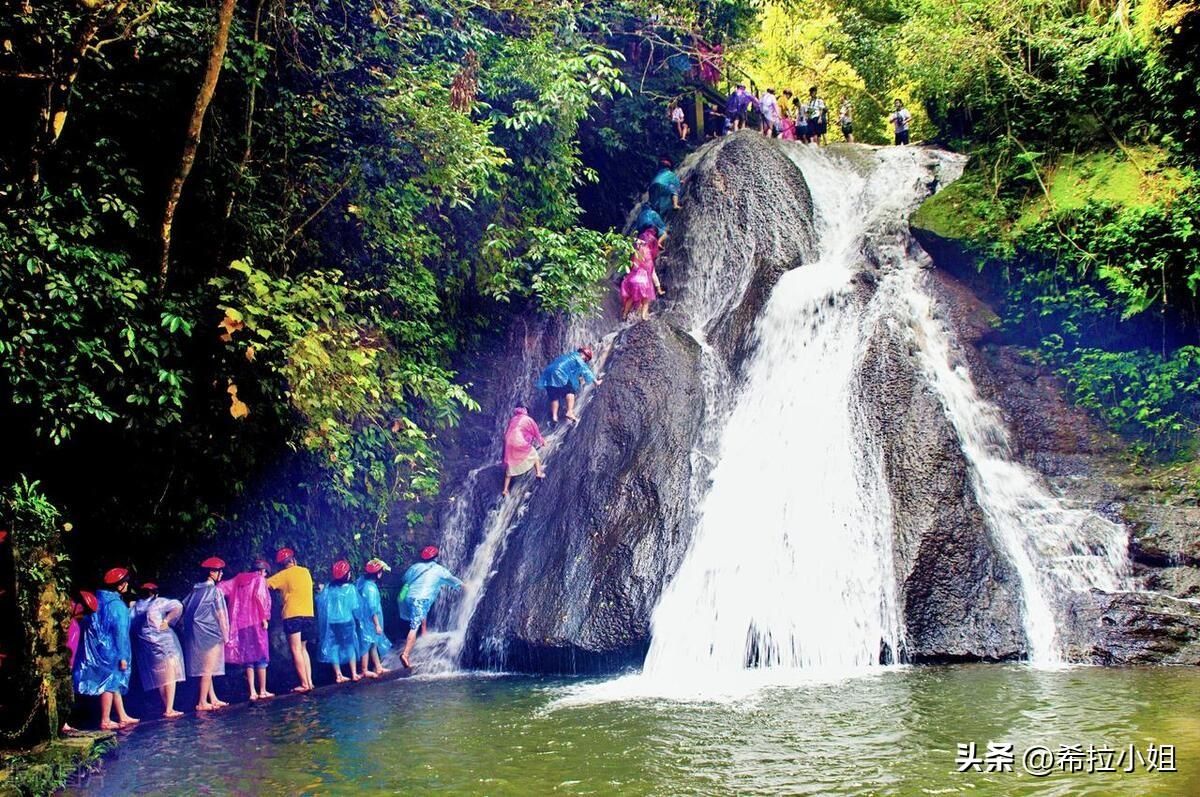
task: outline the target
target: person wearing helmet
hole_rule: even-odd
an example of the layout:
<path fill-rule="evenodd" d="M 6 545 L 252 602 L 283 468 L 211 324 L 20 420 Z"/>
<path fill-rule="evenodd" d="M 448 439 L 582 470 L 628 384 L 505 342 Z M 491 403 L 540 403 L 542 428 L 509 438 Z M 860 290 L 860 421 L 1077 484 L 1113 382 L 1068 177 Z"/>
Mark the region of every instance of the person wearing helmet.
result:
<path fill-rule="evenodd" d="M 400 656 L 401 661 L 405 667 L 411 669 L 410 655 L 415 644 L 417 636 L 444 586 L 456 591 L 462 589 L 463 583 L 437 561 L 439 549 L 431 544 L 420 551 L 420 560 L 409 567 L 404 575 L 404 586 L 400 594 L 400 616 L 409 622 L 409 629 L 404 649 Z"/>
<path fill-rule="evenodd" d="M 196 711 L 210 711 L 225 707 L 229 704 L 217 698 L 213 684 L 214 676 L 224 676 L 224 648 L 229 636 L 229 626 L 225 597 L 217 587 L 223 575 L 226 562 L 215 556 L 200 562 L 200 568 L 207 576 L 195 585 L 183 605 L 183 629 L 187 676 L 200 679 Z"/>
<path fill-rule="evenodd" d="M 128 689 L 131 662 L 130 613 L 123 599 L 128 590 L 129 571 L 121 566 L 107 570 L 103 578 L 104 588 L 96 592 L 97 605 L 94 614 L 82 619 L 80 646 L 73 670 L 74 691 L 83 695 L 100 696 L 100 729 L 113 730 L 137 724 L 139 720 L 127 714 L 123 701 L 123 695 Z M 115 707 L 117 720 L 113 722 L 112 713 Z"/>
<path fill-rule="evenodd" d="M 660 214 L 648 202 L 643 204 L 635 220 L 632 232 L 635 237 L 639 237 L 648 230 L 653 230 L 658 240 L 660 247 L 664 246 L 668 236 L 668 226 Z"/>
<path fill-rule="evenodd" d="M 669 157 L 662 157 L 660 161 L 660 169 L 650 183 L 647 193 L 650 206 L 661 216 L 672 210 L 680 209 L 679 195 L 682 188 L 681 181 L 673 170 L 673 163 Z"/>
<path fill-rule="evenodd" d="M 230 624 L 229 638 L 225 647 L 225 661 L 230 664 L 239 665 L 244 668 L 251 702 L 275 696 L 266 689 L 266 678 L 270 651 L 267 631 L 271 612 L 271 599 L 265 576 L 270 564 L 261 557 L 255 559 L 250 569 L 229 580 L 220 581 L 218 587 L 225 596 Z"/>
<path fill-rule="evenodd" d="M 392 647 L 391 642 L 384 632 L 382 604 L 378 583 L 384 573 L 390 571 L 390 567 L 380 559 L 374 558 L 365 563 L 363 575 L 359 577 L 356 586 L 360 599 L 358 619 L 359 634 L 363 645 L 361 663 L 362 674 L 369 678 L 376 678 L 389 671 L 382 665 L 381 655 L 386 654 Z"/>
<path fill-rule="evenodd" d="M 573 352 L 569 352 L 559 356 L 544 369 L 537 382 L 537 387 L 546 391 L 550 406 L 552 423 L 557 423 L 560 403 L 564 398 L 566 402 L 566 418 L 573 422 L 579 421 L 574 412 L 576 392 L 586 383 L 602 384 L 602 380 L 596 377 L 588 364 L 593 358 L 593 351 L 588 347 L 584 346 Z"/>
<path fill-rule="evenodd" d="M 184 715 L 173 706 L 177 683 L 185 681 L 184 657 L 180 642 L 172 626 L 177 625 L 184 611 L 181 601 L 160 597 L 158 585 L 148 581 L 139 588 L 144 597 L 133 604 L 132 625 L 136 668 L 144 691 L 158 690 L 164 706 L 164 718 L 173 719 Z"/>
<path fill-rule="evenodd" d="M 314 614 L 313 580 L 310 571 L 297 563 L 294 550 L 284 546 L 277 551 L 275 561 L 281 569 L 266 580 L 267 586 L 280 592 L 282 597 L 282 618 L 299 684 L 293 688 L 292 692 L 306 692 L 313 689 L 311 658 L 305 645 L 315 635 Z"/>
<path fill-rule="evenodd" d="M 645 230 L 636 240 L 629 271 L 623 279 L 620 286 L 620 294 L 622 301 L 621 320 L 626 320 L 635 308 L 642 319 L 647 320 L 649 304 L 664 292 L 656 272 L 655 265 L 660 248 L 658 240 L 652 230 Z"/>
<path fill-rule="evenodd" d="M 503 460 L 505 467 L 505 475 L 501 496 L 508 496 L 512 478 L 534 470 L 537 478 L 542 479 L 545 475 L 537 449 L 545 445 L 545 441 L 536 422 L 529 416 L 527 407 L 518 404 L 514 411 L 504 435 L 504 447 Z"/>
<path fill-rule="evenodd" d="M 332 665 L 336 683 L 361 680 L 357 665 L 362 652 L 362 646 L 356 626 L 356 617 L 360 612 L 360 597 L 355 585 L 350 582 L 351 567 L 348 561 L 342 559 L 333 563 L 331 570 L 332 583 L 319 593 L 316 600 L 320 661 Z M 342 673 L 341 664 L 348 664 L 351 675 L 349 679 Z"/>

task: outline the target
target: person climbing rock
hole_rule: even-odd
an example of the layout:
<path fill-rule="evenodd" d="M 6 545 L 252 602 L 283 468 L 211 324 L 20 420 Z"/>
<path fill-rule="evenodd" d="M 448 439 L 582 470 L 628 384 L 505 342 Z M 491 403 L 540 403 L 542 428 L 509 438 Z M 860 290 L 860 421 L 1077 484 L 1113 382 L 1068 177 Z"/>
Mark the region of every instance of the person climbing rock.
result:
<path fill-rule="evenodd" d="M 780 119 L 780 106 L 772 88 L 768 87 L 759 100 L 759 106 L 762 119 L 761 132 L 768 137 L 773 137 L 781 132 Z"/>
<path fill-rule="evenodd" d="M 726 133 L 735 132 L 744 128 L 747 122 L 748 112 L 753 99 L 746 89 L 745 84 L 738 84 L 726 103 Z"/>
<path fill-rule="evenodd" d="M 909 145 L 910 141 L 910 126 L 912 118 L 912 114 L 905 108 L 901 99 L 898 98 L 894 100 L 894 112 L 888 117 L 888 121 L 893 125 L 894 133 L 894 145 L 899 146 Z"/>
<path fill-rule="evenodd" d="M 439 554 L 438 547 L 430 545 L 420 551 L 420 561 L 410 566 L 404 574 L 404 587 L 401 594 L 401 616 L 409 621 L 409 631 L 400 658 L 405 667 L 411 669 L 410 656 L 416 640 L 418 631 L 421 630 L 443 587 L 459 591 L 464 584 L 436 560 Z"/>
<path fill-rule="evenodd" d="M 633 230 L 635 236 L 639 236 L 647 230 L 653 229 L 659 241 L 660 247 L 665 245 L 668 234 L 668 226 L 659 213 L 648 203 L 643 203 L 642 208 L 636 218 Z"/>
<path fill-rule="evenodd" d="M 596 377 L 588 364 L 593 358 L 593 351 L 587 347 L 581 347 L 577 351 L 565 353 L 554 360 L 543 370 L 537 382 L 537 388 L 545 390 L 550 404 L 552 423 L 557 424 L 560 402 L 565 399 L 566 404 L 565 417 L 573 423 L 579 421 L 574 411 L 576 393 L 586 383 L 602 384 L 602 380 Z"/>
<path fill-rule="evenodd" d="M 381 659 L 393 646 L 384 631 L 382 604 L 378 583 L 384 573 L 390 571 L 390 567 L 380 559 L 374 558 L 365 563 L 363 575 L 359 577 L 356 586 L 360 598 L 359 611 L 357 618 L 359 634 L 362 642 L 361 672 L 365 677 L 376 678 L 389 671 L 383 665 Z"/>
<path fill-rule="evenodd" d="M 216 586 L 222 579 L 225 562 L 214 555 L 200 563 L 201 570 L 206 573 L 206 578 L 195 585 L 183 604 L 183 629 L 187 676 L 199 678 L 198 700 L 195 711 L 210 711 L 226 707 L 228 703 L 217 698 L 213 684 L 213 677 L 224 675 L 224 649 L 229 636 L 229 623 L 224 595 Z"/>
<path fill-rule="evenodd" d="M 809 100 L 807 104 L 808 126 L 808 132 L 810 143 L 821 145 L 826 143 L 828 111 L 825 101 L 818 96 L 818 89 L 815 85 L 809 89 Z"/>
<path fill-rule="evenodd" d="M 128 689 L 132 656 L 130 634 L 131 614 L 123 599 L 128 590 L 129 570 L 117 566 L 107 571 L 102 579 L 106 588 L 96 591 L 96 611 L 81 622 L 80 646 L 72 673 L 75 691 L 81 695 L 100 696 L 100 729 L 113 730 L 129 727 L 139 722 L 137 718 L 127 715 L 122 697 Z M 115 707 L 117 720 L 113 722 L 112 713 Z"/>
<path fill-rule="evenodd" d="M 514 410 L 504 435 L 504 454 L 505 476 L 502 491 L 502 496 L 508 496 L 512 478 L 525 474 L 533 468 L 537 479 L 545 478 L 545 474 L 537 449 L 545 445 L 545 441 L 536 422 L 529 416 L 527 407 L 519 404 Z"/>
<path fill-rule="evenodd" d="M 671 102 L 669 109 L 669 117 L 681 142 L 686 142 L 689 136 L 690 130 L 688 123 L 687 125 L 685 114 L 681 106 L 676 102 Z"/>
<path fill-rule="evenodd" d="M 275 557 L 276 563 L 281 569 L 267 579 L 267 586 L 282 593 L 282 618 L 299 684 L 293 688 L 292 692 L 305 692 L 313 689 L 311 659 L 304 643 L 311 640 L 315 632 L 314 621 L 313 581 L 309 570 L 297 564 L 294 550 L 285 546 L 278 550 Z"/>
<path fill-rule="evenodd" d="M 269 564 L 265 559 L 256 558 L 248 570 L 227 581 L 219 582 L 218 587 L 225 596 L 230 629 L 225 651 L 225 663 L 244 667 L 250 701 L 275 697 L 267 689 L 266 683 L 270 654 L 268 631 L 271 609 L 271 599 L 266 579 Z"/>
<path fill-rule="evenodd" d="M 316 600 L 320 661 L 332 665 L 335 683 L 344 683 L 350 680 L 359 681 L 358 663 L 362 650 L 356 623 L 356 616 L 359 612 L 360 597 L 355 585 L 350 582 L 351 567 L 348 561 L 343 559 L 333 563 L 331 570 L 332 583 L 320 591 Z M 350 679 L 343 674 L 341 667 L 345 663 L 350 669 Z"/>
<path fill-rule="evenodd" d="M 173 627 L 179 623 L 183 612 L 183 605 L 180 601 L 161 597 L 156 583 L 147 581 L 139 588 L 144 597 L 134 603 L 132 610 L 132 630 L 134 638 L 135 665 L 144 691 L 158 691 L 164 707 L 163 718 L 170 719 L 181 717 L 183 713 L 175 709 L 174 704 L 177 684 L 186 680 L 182 647 Z"/>
<path fill-rule="evenodd" d="M 673 169 L 673 163 L 669 157 L 662 157 L 660 161 L 660 169 L 650 183 L 648 190 L 648 203 L 660 217 L 680 207 L 679 195 L 682 187 L 681 182 Z"/>
<path fill-rule="evenodd" d="M 853 126 L 853 108 L 848 98 L 843 96 L 840 106 L 839 113 L 839 125 L 844 138 L 847 143 L 854 143 Z"/>
<path fill-rule="evenodd" d="M 794 118 L 794 95 L 790 89 L 784 89 L 778 99 L 780 122 L 780 138 L 786 140 L 796 140 L 796 126 Z"/>
<path fill-rule="evenodd" d="M 623 279 L 620 286 L 620 293 L 622 301 L 622 320 L 626 320 L 635 306 L 643 320 L 647 319 L 649 305 L 656 297 L 664 293 L 655 269 L 655 265 L 659 250 L 659 242 L 653 231 L 648 229 L 637 239 L 632 257 L 630 270 Z"/>

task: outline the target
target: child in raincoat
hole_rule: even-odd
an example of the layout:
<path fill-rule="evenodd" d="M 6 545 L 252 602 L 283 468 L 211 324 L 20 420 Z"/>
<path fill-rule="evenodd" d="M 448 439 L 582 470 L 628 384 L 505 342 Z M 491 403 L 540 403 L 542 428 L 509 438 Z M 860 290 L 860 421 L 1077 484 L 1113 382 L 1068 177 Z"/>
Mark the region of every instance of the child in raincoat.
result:
<path fill-rule="evenodd" d="M 380 559 L 374 558 L 365 563 L 364 573 L 357 581 L 356 586 L 359 596 L 358 630 L 362 645 L 361 669 L 363 675 L 369 678 L 376 678 L 388 671 L 382 664 L 381 655 L 386 654 L 391 648 L 392 644 L 384 632 L 382 605 L 378 583 L 384 572 L 390 571 L 390 567 Z"/>
<path fill-rule="evenodd" d="M 502 491 L 503 496 L 508 496 L 512 478 L 526 473 L 531 469 L 535 470 L 536 478 L 543 479 L 545 475 L 537 448 L 545 445 L 545 441 L 536 422 L 529 416 L 527 408 L 519 404 L 514 410 L 504 436 L 504 454 L 505 476 Z"/>
<path fill-rule="evenodd" d="M 244 667 L 251 702 L 275 696 L 267 690 L 266 679 L 269 662 L 269 643 L 267 631 L 271 613 L 271 601 L 266 575 L 270 565 L 262 558 L 255 560 L 251 569 L 227 581 L 221 581 L 217 586 L 225 596 L 229 621 L 229 635 L 224 654 L 226 663 Z"/>
<path fill-rule="evenodd" d="M 657 296 L 664 293 L 655 269 L 655 262 L 660 249 L 658 239 L 652 230 L 646 230 L 637 238 L 629 272 L 621 282 L 620 293 L 622 300 L 622 320 L 626 320 L 632 309 L 636 306 L 643 320 L 647 319 L 649 305 Z"/>
<path fill-rule="evenodd" d="M 185 642 L 187 676 L 200 678 L 197 711 L 212 711 L 229 705 L 217 698 L 213 685 L 213 677 L 224 675 L 224 648 L 229 636 L 229 624 L 224 594 L 216 587 L 222 578 L 225 562 L 217 557 L 210 557 L 200 564 L 201 569 L 207 572 L 207 578 L 194 586 L 184 603 L 183 625 Z"/>
<path fill-rule="evenodd" d="M 183 652 L 178 638 L 172 627 L 178 623 L 184 608 L 180 601 L 159 597 L 157 584 L 147 581 L 140 589 L 147 596 L 134 603 L 132 614 L 135 660 L 144 691 L 158 690 L 164 706 L 164 718 L 173 719 L 183 715 L 174 708 L 176 684 L 185 680 Z"/>
<path fill-rule="evenodd" d="M 336 683 L 343 683 L 349 680 L 357 681 L 361 679 L 357 665 L 363 651 L 356 624 L 356 616 L 359 612 L 360 597 L 355 585 L 350 582 L 350 564 L 345 560 L 338 560 L 333 565 L 331 571 L 333 583 L 319 593 L 316 601 L 318 631 L 320 640 L 319 660 L 332 665 Z M 341 664 L 348 664 L 351 672 L 350 680 L 343 675 Z"/>
<path fill-rule="evenodd" d="M 403 652 L 400 657 L 405 667 L 411 669 L 410 655 L 417 637 L 443 586 L 456 591 L 462 589 L 463 583 L 436 560 L 439 553 L 437 546 L 424 547 L 420 554 L 421 561 L 410 566 L 404 576 L 404 588 L 401 594 L 401 617 L 409 621 L 410 627 Z"/>
<path fill-rule="evenodd" d="M 74 689 L 80 694 L 100 697 L 100 729 L 113 730 L 130 726 L 140 721 L 126 713 L 122 696 L 128 689 L 131 663 L 130 612 L 121 596 L 128 591 L 129 570 L 118 567 L 106 572 L 103 579 L 106 588 L 96 592 L 97 606 L 94 614 L 81 619 L 81 635 L 73 671 Z M 113 721 L 112 712 L 115 707 L 117 720 Z"/>

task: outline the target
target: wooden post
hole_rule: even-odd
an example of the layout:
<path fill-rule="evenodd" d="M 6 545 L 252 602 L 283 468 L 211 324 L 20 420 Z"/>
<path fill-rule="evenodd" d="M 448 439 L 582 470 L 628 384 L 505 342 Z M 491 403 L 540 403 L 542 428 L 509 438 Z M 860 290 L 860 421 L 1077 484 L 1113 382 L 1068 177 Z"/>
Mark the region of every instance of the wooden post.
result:
<path fill-rule="evenodd" d="M 700 89 L 696 89 L 694 93 L 695 121 L 695 129 L 697 142 L 701 144 L 705 141 L 705 104 L 703 94 Z"/>

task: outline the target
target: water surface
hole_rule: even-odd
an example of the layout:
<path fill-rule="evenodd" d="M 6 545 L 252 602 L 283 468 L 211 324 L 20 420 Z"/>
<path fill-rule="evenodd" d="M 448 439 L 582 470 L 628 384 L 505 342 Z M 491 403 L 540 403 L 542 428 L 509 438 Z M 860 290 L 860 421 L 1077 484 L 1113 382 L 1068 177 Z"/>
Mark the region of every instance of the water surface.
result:
<path fill-rule="evenodd" d="M 363 684 L 315 697 L 150 725 L 128 734 L 99 771 L 67 794 L 408 794 L 423 793 L 513 795 L 570 794 L 689 795 L 710 794 L 1200 795 L 1200 672 L 1185 668 L 1036 670 L 1020 666 L 895 668 L 876 675 L 762 690 L 731 702 L 691 703 L 644 699 L 577 703 L 580 682 L 512 677 L 472 677 Z M 1057 752 L 1061 745 L 1127 750 L 1131 743 L 1144 757 L 1149 744 L 1175 746 L 1175 772 L 1091 773 L 1055 773 L 1039 778 L 1022 771 L 1022 751 L 1035 744 Z M 981 757 L 989 741 L 1013 743 L 1016 759 L 1013 772 L 956 773 L 956 745 L 975 741 Z"/>

